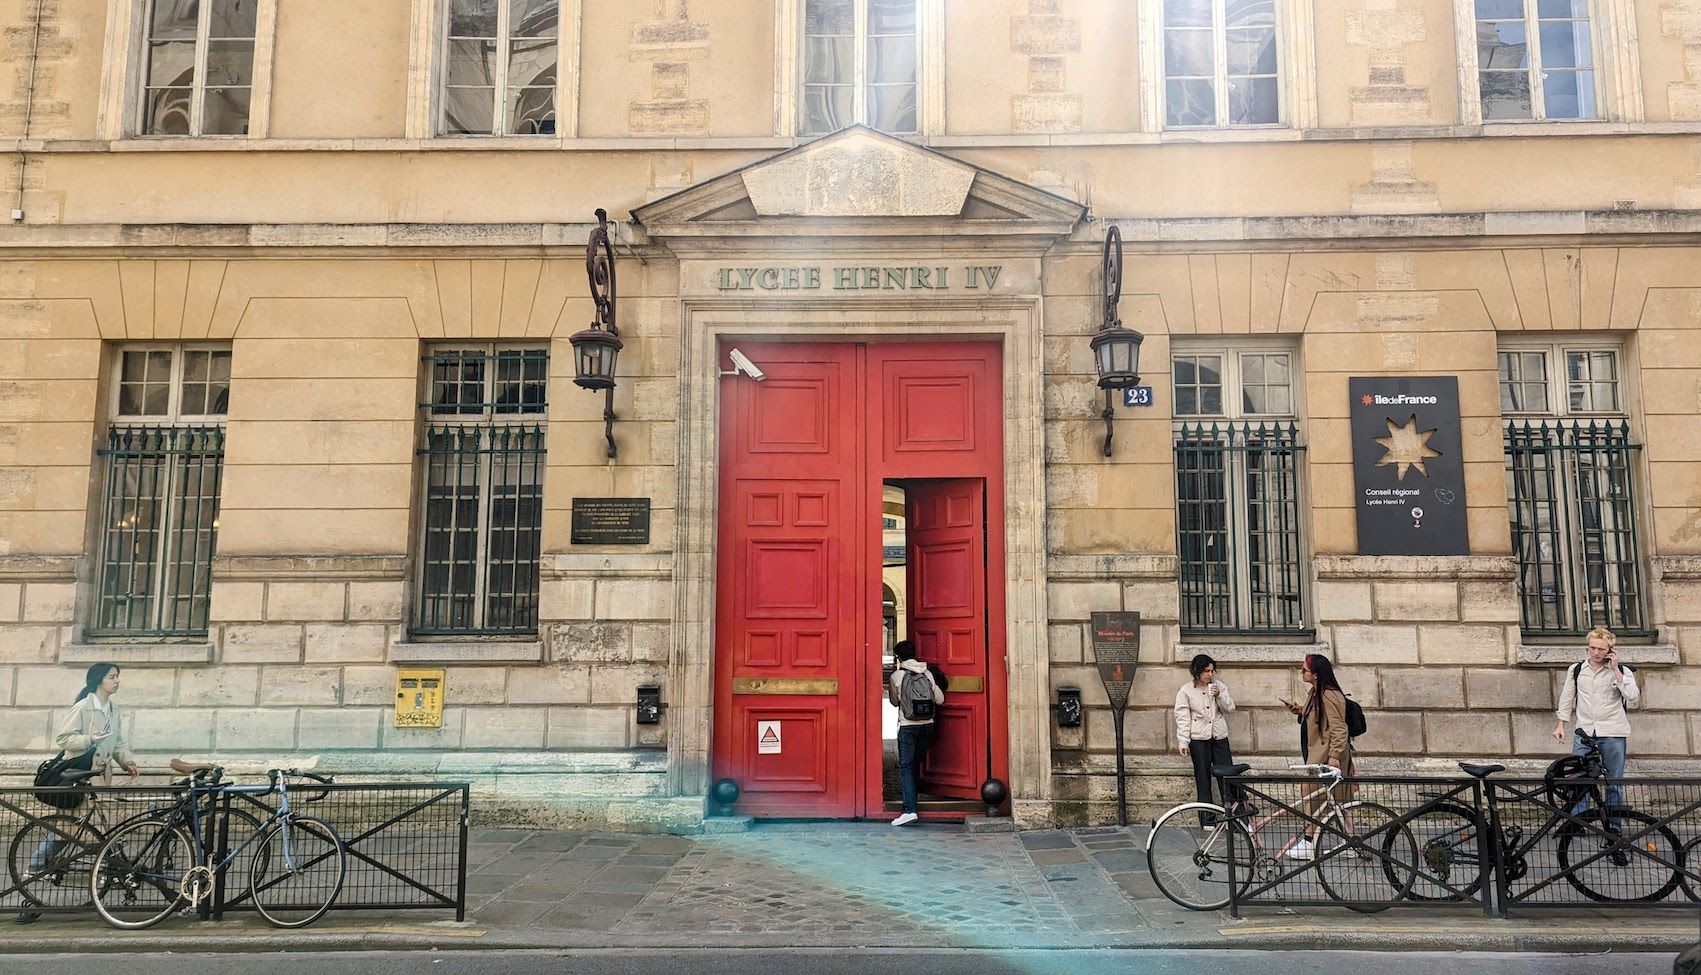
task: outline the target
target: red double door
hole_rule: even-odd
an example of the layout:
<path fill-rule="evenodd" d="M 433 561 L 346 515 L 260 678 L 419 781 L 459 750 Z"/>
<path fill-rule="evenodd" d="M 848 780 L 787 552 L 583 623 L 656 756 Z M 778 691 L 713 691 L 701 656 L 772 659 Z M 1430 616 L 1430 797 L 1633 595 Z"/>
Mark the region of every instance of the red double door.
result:
<path fill-rule="evenodd" d="M 900 481 L 906 495 L 908 624 L 922 658 L 940 665 L 951 681 L 923 781 L 923 792 L 973 800 L 989 776 L 1008 782 L 1003 588 L 1001 371 L 998 346 L 989 343 L 736 344 L 767 376 L 761 383 L 740 375 L 721 379 L 713 775 L 739 783 L 738 811 L 765 817 L 845 818 L 882 815 L 882 487 Z"/>

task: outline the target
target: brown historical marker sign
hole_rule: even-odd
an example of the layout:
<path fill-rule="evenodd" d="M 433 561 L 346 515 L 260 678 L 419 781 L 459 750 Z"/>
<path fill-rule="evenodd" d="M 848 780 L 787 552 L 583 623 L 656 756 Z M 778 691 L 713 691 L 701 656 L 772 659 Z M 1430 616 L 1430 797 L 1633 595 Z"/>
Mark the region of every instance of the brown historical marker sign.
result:
<path fill-rule="evenodd" d="M 1140 614 L 1136 612 L 1095 612 L 1091 614 L 1092 644 L 1095 659 L 1111 705 L 1117 712 L 1126 708 L 1138 656 L 1139 644 Z"/>

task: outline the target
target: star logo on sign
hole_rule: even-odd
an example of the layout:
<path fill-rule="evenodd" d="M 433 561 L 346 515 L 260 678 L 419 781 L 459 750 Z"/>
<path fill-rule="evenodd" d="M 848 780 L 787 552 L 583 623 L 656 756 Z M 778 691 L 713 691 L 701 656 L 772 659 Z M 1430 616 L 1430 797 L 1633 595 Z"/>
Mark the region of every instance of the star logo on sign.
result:
<path fill-rule="evenodd" d="M 1397 426 L 1393 420 L 1386 420 L 1389 437 L 1371 439 L 1385 448 L 1386 453 L 1374 466 L 1396 465 L 1397 480 L 1403 481 L 1408 468 L 1415 468 L 1420 475 L 1428 476 L 1424 461 L 1428 458 L 1441 456 L 1441 452 L 1428 446 L 1428 441 L 1437 431 L 1436 427 L 1422 432 L 1418 430 L 1416 418 L 1414 413 L 1403 426 Z"/>
<path fill-rule="evenodd" d="M 1361 398 L 1361 404 L 1367 406 L 1371 405 L 1373 401 L 1371 395 L 1367 394 L 1363 394 Z"/>

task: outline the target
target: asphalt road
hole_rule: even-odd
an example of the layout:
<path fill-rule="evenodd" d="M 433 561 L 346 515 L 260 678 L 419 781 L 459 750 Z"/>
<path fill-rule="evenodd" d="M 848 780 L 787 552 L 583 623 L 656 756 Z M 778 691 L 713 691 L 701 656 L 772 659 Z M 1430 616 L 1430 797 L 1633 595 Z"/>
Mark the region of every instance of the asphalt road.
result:
<path fill-rule="evenodd" d="M 1055 975 L 1198 975 L 1203 972 L 1224 975 L 1651 975 L 1670 975 L 1672 954 L 1550 954 L 1353 952 L 1084 950 L 1020 951 L 849 949 L 774 949 L 633 951 L 356 952 L 247 954 L 227 953 L 0 955 L 5 971 L 37 975 L 271 975 L 593 975 L 749 975 L 753 973 L 806 972 L 810 975 Z"/>

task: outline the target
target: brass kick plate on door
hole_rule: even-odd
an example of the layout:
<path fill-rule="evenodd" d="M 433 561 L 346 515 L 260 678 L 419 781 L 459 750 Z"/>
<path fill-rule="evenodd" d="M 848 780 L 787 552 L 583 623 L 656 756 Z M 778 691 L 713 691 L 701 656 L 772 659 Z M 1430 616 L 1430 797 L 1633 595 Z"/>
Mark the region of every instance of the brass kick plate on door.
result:
<path fill-rule="evenodd" d="M 734 678 L 731 692 L 736 695 L 790 695 L 835 696 L 839 693 L 839 680 L 826 678 Z"/>

